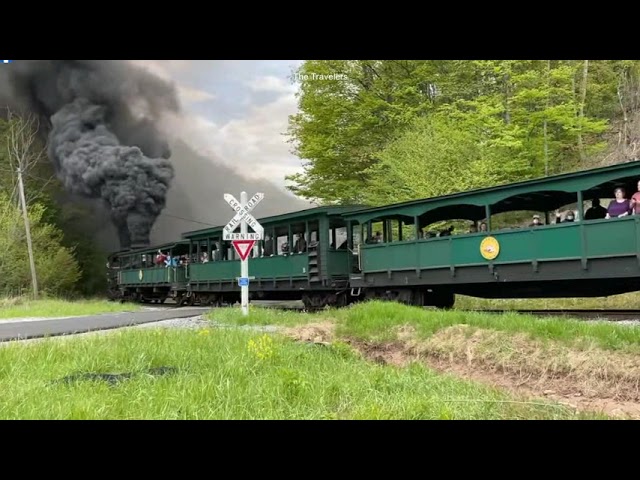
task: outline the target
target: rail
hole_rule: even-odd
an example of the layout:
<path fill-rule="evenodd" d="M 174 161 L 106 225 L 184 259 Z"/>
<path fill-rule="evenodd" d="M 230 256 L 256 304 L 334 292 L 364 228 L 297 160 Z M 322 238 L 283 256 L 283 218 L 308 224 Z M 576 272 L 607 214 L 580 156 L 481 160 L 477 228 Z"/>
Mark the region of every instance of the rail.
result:
<path fill-rule="evenodd" d="M 640 321 L 640 310 L 630 310 L 618 309 L 614 310 L 596 309 L 573 310 L 569 309 L 528 310 L 512 310 L 508 309 L 502 310 L 481 310 L 463 310 L 465 311 L 477 313 L 502 314 L 514 313 L 531 315 L 536 316 L 548 316 L 553 317 L 555 316 L 570 317 L 578 319 L 599 319 L 612 321 L 635 320 Z"/>
<path fill-rule="evenodd" d="M 507 314 L 512 313 L 525 314 L 542 317 L 569 317 L 577 319 L 600 319 L 610 321 L 636 320 L 640 323 L 640 310 L 626 310 L 622 309 L 610 310 L 599 309 L 585 310 L 556 309 L 540 310 L 518 310 L 514 309 L 496 310 L 480 310 L 453 310 L 459 312 L 467 312 L 491 314 Z M 275 300 L 269 301 L 259 300 L 255 300 L 250 303 L 263 308 L 269 308 L 281 310 L 300 311 L 304 311 L 304 307 L 300 301 L 290 300 L 292 301 Z M 181 308 L 177 305 L 165 304 L 163 308 Z M 432 309 L 435 307 L 423 307 L 426 309 Z"/>

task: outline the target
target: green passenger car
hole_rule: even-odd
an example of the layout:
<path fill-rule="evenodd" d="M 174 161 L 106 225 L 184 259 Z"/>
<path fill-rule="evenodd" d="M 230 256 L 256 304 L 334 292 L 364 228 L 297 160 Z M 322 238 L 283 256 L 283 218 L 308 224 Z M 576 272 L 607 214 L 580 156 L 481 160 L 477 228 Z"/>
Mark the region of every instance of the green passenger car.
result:
<path fill-rule="evenodd" d="M 640 216 L 632 215 L 617 218 L 584 220 L 590 199 L 613 199 L 616 187 L 624 187 L 628 198 L 636 191 L 640 173 L 640 163 L 633 162 L 446 196 L 363 210 L 344 215 L 353 237 L 358 232 L 367 239 L 374 238 L 375 228 L 380 229 L 381 242 L 372 244 L 364 242 L 359 245 L 358 271 L 351 274 L 349 284 L 367 298 L 396 299 L 407 303 L 447 307 L 453 304 L 456 293 L 488 298 L 580 297 L 611 295 L 640 289 Z M 576 220 L 571 222 L 554 218 L 557 208 L 576 212 Z M 429 228 L 440 228 L 441 236 L 428 235 Z M 535 213 L 541 220 L 540 225 L 529 224 Z M 486 232 L 477 226 L 486 225 Z"/>
<path fill-rule="evenodd" d="M 250 298 L 264 300 L 302 300 L 309 306 L 324 304 L 337 305 L 345 302 L 352 260 L 352 256 L 347 248 L 346 223 L 340 214 L 354 207 L 319 207 L 292 213 L 258 219 L 264 230 L 264 239 L 257 241 L 249 255 Z M 240 288 L 237 280 L 240 275 L 240 260 L 231 243 L 223 240 L 223 226 L 183 234 L 184 240 L 189 242 L 192 261 L 187 269 L 187 288 L 190 301 L 206 304 L 218 304 L 222 302 L 234 302 L 240 298 Z"/>
<path fill-rule="evenodd" d="M 640 187 L 640 161 L 621 164 L 443 196 L 373 208 L 357 206 L 326 206 L 259 219 L 266 237 L 255 244 L 249 258 L 250 298 L 268 300 L 303 300 L 308 308 L 342 305 L 368 299 L 389 299 L 416 305 L 453 306 L 456 293 L 487 298 L 535 298 L 603 296 L 640 290 L 640 214 L 605 219 L 606 207 L 619 204 L 613 194 L 621 186 L 628 200 Z M 181 241 L 172 244 L 122 252 L 110 256 L 109 278 L 113 297 L 162 302 L 170 296 L 182 304 L 209 304 L 232 303 L 240 299 L 240 261 L 230 242 L 222 240 L 223 226 L 184 233 Z M 181 260 L 178 265 L 159 265 L 154 262 L 159 249 Z M 600 214 L 590 217 L 593 200 L 602 199 Z M 537 225 L 533 220 L 534 214 L 541 220 Z"/>
<path fill-rule="evenodd" d="M 144 303 L 163 303 L 169 296 L 180 303 L 186 292 L 186 269 L 179 265 L 179 259 L 184 258 L 189 251 L 189 242 L 182 241 L 168 244 L 119 252 L 111 255 L 108 262 L 109 292 L 110 297 L 114 299 L 137 301 Z M 160 263 L 157 262 L 159 253 L 168 257 Z"/>

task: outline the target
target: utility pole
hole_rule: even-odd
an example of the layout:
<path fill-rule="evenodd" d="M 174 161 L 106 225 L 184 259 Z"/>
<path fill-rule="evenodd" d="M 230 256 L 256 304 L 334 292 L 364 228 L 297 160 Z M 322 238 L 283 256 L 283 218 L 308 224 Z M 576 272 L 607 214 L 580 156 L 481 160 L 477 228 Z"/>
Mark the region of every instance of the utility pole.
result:
<path fill-rule="evenodd" d="M 31 273 L 34 299 L 37 299 L 38 295 L 38 288 L 35 265 L 33 253 L 33 249 L 29 221 L 28 216 L 22 176 L 22 171 L 20 167 L 17 168 L 21 208 L 22 210 L 25 227 L 27 242 Z"/>

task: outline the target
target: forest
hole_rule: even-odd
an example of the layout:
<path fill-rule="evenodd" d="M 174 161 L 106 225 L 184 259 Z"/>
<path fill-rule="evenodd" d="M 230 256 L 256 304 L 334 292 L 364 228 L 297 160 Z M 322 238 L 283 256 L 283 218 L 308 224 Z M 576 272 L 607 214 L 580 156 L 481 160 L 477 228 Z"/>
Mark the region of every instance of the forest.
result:
<path fill-rule="evenodd" d="M 302 80 L 298 96 L 299 112 L 290 118 L 288 134 L 293 152 L 303 161 L 304 173 L 287 177 L 291 191 L 304 198 L 321 203 L 380 205 L 440 195 L 638 159 L 640 152 L 640 132 L 638 117 L 640 96 L 639 74 L 640 62 L 622 60 L 451 60 L 320 60 L 305 62 L 294 75 Z M 335 80 L 314 80 L 332 75 Z"/>
<path fill-rule="evenodd" d="M 290 117 L 286 137 L 292 152 L 298 156 L 305 171 L 288 177 L 289 189 L 300 197 L 321 204 L 381 205 L 640 159 L 640 60 L 313 60 L 305 61 L 291 77 L 299 79 L 298 112 Z M 22 117 L 10 112 L 0 120 L 0 202 L 0 295 L 19 295 L 33 291 L 31 268 L 36 269 L 39 292 L 46 295 L 91 296 L 104 292 L 106 252 L 101 250 L 91 232 L 91 213 L 83 203 L 69 201 L 46 153 L 46 141 L 36 117 Z M 20 176 L 23 181 L 29 222 L 25 222 L 19 191 Z M 29 260 L 26 224 L 33 244 L 33 266 Z"/>

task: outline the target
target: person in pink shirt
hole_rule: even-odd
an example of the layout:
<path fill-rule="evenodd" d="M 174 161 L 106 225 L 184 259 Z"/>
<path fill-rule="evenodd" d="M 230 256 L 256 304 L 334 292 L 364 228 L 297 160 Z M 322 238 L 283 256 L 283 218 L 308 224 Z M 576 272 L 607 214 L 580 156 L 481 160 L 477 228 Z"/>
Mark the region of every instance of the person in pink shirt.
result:
<path fill-rule="evenodd" d="M 640 181 L 638 181 L 637 186 L 637 190 L 638 190 L 632 197 L 630 201 L 631 206 L 632 210 L 632 214 L 635 215 L 640 214 Z"/>

